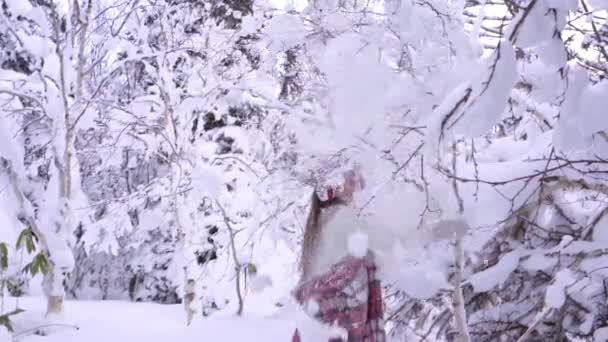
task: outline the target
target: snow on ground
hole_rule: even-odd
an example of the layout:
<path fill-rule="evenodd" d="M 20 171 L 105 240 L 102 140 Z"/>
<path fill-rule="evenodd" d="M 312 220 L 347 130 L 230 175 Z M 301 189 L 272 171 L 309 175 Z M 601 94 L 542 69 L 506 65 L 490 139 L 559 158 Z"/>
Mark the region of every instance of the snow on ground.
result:
<path fill-rule="evenodd" d="M 292 316 L 283 312 L 270 317 L 265 317 L 248 314 L 241 318 L 225 315 L 194 321 L 191 326 L 186 326 L 182 305 L 166 305 L 112 301 L 70 301 L 66 303 L 66 315 L 68 324 L 53 326 L 54 331 L 46 336 L 35 335 L 36 331 L 46 323 L 43 317 L 45 301 L 41 298 L 21 298 L 19 306 L 27 311 L 14 317 L 15 341 L 22 342 L 103 342 L 109 341 L 118 342 L 163 342 L 178 341 L 182 342 L 223 341 L 263 341 L 268 342 L 279 341 L 284 342 L 290 340 L 296 323 Z M 9 342 L 4 335 L 0 334 L 1 342 Z"/>

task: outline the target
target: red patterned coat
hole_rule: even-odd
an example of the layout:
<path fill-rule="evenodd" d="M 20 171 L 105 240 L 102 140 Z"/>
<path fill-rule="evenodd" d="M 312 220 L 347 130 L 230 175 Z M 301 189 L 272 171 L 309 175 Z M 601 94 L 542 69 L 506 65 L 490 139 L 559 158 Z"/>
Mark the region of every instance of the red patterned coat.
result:
<path fill-rule="evenodd" d="M 347 256 L 325 273 L 312 278 L 298 286 L 293 293 L 300 304 L 305 305 L 312 299 L 318 304 L 318 312 L 313 316 L 326 324 L 337 324 L 348 332 L 348 342 L 386 342 L 386 336 L 384 328 L 381 285 L 376 274 L 376 267 L 372 255 L 368 253 L 367 257 L 361 258 Z M 302 342 L 297 328 L 291 342 Z M 331 339 L 330 342 L 337 342 L 343 339 Z"/>

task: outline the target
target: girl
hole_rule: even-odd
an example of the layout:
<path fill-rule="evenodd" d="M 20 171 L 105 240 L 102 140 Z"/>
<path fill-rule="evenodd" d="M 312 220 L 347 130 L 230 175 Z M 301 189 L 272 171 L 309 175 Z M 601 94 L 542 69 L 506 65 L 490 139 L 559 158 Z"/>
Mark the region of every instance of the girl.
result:
<path fill-rule="evenodd" d="M 315 191 L 312 195 L 310 209 L 305 228 L 300 264 L 301 279 L 293 294 L 301 305 L 306 305 L 313 300 L 319 307 L 313 317 L 327 324 L 337 324 L 347 332 L 347 342 L 384 342 L 386 338 L 384 329 L 381 285 L 376 276 L 376 267 L 372 252 L 349 256 L 348 240 L 353 233 L 360 228 L 352 206 L 354 192 L 364 187 L 364 180 L 352 171 L 345 174 L 343 189 L 327 189 L 327 200 L 321 200 Z M 301 342 L 300 335 L 296 328 L 291 342 Z M 333 339 L 329 341 L 345 341 L 342 339 Z"/>

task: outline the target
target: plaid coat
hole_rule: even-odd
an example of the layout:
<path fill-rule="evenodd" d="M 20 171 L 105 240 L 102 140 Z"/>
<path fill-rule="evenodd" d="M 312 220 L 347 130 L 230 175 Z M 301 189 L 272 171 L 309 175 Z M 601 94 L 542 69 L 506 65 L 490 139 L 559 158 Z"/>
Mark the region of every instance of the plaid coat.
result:
<path fill-rule="evenodd" d="M 325 273 L 317 276 L 301 284 L 295 289 L 294 294 L 299 303 L 305 305 L 310 299 L 315 300 L 319 308 L 314 317 L 327 324 L 336 323 L 348 332 L 348 342 L 386 342 L 386 336 L 384 328 L 381 285 L 376 275 L 376 268 L 372 255 L 368 253 L 367 257 L 361 258 L 347 256 Z M 297 328 L 291 342 L 302 342 Z M 337 342 L 343 339 L 331 339 L 329 342 Z"/>

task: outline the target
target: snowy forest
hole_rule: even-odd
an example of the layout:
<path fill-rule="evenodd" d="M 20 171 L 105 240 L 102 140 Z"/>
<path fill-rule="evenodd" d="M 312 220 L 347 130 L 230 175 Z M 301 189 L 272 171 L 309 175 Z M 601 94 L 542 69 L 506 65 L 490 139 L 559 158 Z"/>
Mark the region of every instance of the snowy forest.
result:
<path fill-rule="evenodd" d="M 169 341 L 291 341 L 296 327 L 305 341 L 325 342 L 339 331 L 312 318 L 311 311 L 294 299 L 313 194 L 330 194 L 344 183 L 347 174 L 357 173 L 360 182 L 347 215 L 336 215 L 338 229 L 324 232 L 331 254 L 375 255 L 382 292 L 382 319 L 387 341 L 515 341 L 608 341 L 608 0 L 0 0 L 0 342 Z"/>

